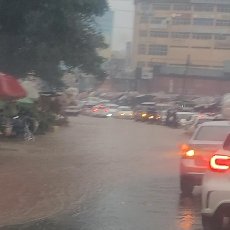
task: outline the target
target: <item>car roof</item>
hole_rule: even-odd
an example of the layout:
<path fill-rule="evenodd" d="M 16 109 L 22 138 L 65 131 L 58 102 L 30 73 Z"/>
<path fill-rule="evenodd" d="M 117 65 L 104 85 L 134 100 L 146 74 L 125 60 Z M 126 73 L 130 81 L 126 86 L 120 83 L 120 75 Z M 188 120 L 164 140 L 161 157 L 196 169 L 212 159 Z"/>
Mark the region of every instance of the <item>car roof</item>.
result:
<path fill-rule="evenodd" d="M 207 122 L 206 122 L 200 125 L 200 127 L 203 126 L 230 126 L 230 121 L 209 121 Z"/>

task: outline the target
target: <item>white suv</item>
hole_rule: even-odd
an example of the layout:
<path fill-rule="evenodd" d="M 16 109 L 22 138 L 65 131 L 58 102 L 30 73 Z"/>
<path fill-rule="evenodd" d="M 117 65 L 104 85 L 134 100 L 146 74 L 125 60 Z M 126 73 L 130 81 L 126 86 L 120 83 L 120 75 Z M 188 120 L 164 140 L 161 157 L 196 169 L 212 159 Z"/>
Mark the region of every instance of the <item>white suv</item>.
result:
<path fill-rule="evenodd" d="M 210 159 L 210 169 L 205 174 L 203 178 L 202 189 L 202 220 L 203 226 L 205 230 L 220 230 L 223 228 L 225 217 L 230 217 L 230 133 L 223 144 L 223 148 L 216 152 Z"/>

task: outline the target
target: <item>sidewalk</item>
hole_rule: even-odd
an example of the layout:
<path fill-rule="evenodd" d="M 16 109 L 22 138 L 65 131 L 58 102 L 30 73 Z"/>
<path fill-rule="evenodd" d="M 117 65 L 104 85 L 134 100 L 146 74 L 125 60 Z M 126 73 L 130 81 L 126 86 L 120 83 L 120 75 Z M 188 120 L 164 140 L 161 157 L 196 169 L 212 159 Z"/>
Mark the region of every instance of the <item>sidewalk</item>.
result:
<path fill-rule="evenodd" d="M 43 218 L 57 213 L 69 206 L 72 201 L 68 195 L 69 191 L 76 188 L 71 188 L 70 182 L 73 181 L 71 168 L 64 165 L 63 160 L 62 143 L 59 139 L 63 136 L 59 132 L 55 132 L 42 136 L 38 136 L 35 142 L 28 142 L 16 140 L 0 140 L 0 227 L 2 226 L 16 224 Z"/>

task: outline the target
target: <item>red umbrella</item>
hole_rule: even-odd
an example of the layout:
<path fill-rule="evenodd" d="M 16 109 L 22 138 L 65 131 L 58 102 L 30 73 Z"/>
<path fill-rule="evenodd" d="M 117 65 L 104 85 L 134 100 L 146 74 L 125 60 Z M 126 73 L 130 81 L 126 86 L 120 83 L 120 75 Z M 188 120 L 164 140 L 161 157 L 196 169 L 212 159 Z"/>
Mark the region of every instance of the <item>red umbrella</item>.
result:
<path fill-rule="evenodd" d="M 3 100 L 13 100 L 22 98 L 26 97 L 26 92 L 17 80 L 13 77 L 9 75 L 2 73 L 0 73 L 0 99 Z"/>

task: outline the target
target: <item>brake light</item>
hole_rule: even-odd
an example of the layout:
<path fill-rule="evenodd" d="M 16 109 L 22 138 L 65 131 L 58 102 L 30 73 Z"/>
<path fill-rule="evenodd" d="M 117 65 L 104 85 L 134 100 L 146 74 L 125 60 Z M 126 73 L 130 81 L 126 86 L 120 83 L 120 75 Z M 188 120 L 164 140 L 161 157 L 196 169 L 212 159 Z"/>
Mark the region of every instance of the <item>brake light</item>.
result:
<path fill-rule="evenodd" d="M 195 150 L 191 149 L 191 147 L 186 144 L 183 144 L 181 147 L 181 152 L 182 150 L 183 157 L 188 158 L 193 158 L 195 155 Z"/>
<path fill-rule="evenodd" d="M 92 110 L 94 111 L 92 112 L 97 112 L 99 110 L 96 108 Z"/>
<path fill-rule="evenodd" d="M 221 171 L 225 171 L 230 169 L 230 157 L 225 155 L 215 155 L 211 158 L 210 162 L 210 166 L 212 170 Z"/>
<path fill-rule="evenodd" d="M 110 111 L 107 109 L 104 110 L 106 113 Z"/>

